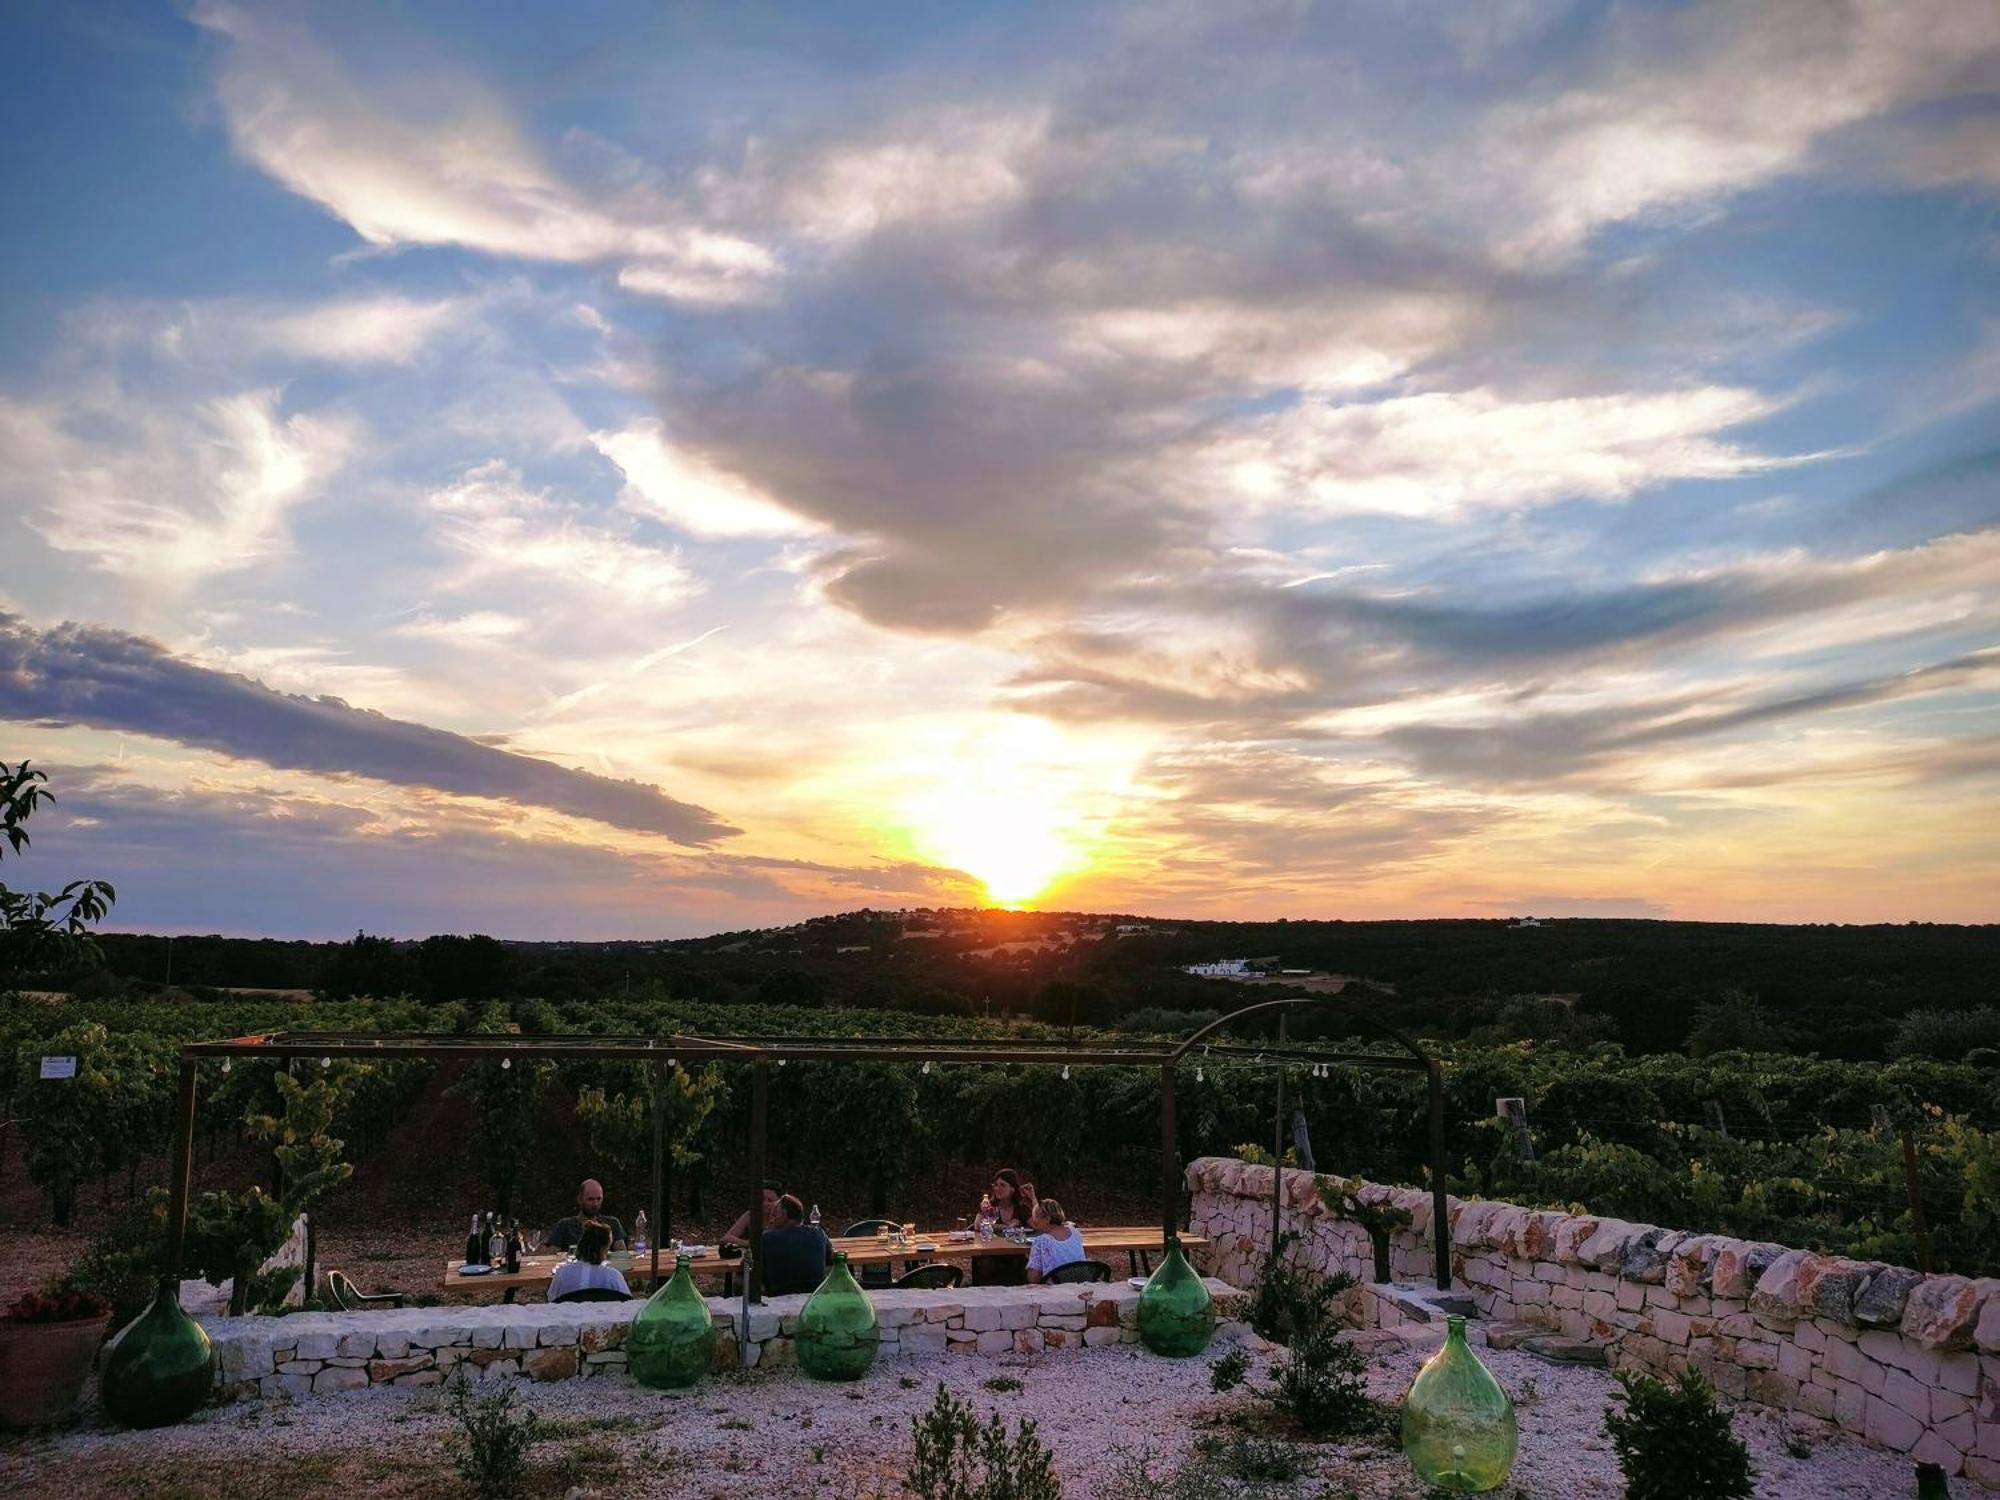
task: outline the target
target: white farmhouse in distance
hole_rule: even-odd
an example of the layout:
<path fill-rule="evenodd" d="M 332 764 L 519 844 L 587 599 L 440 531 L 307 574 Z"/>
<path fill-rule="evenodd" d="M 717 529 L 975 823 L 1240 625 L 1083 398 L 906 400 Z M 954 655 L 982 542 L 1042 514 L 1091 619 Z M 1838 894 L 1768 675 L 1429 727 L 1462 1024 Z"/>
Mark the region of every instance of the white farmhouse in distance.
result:
<path fill-rule="evenodd" d="M 1543 925 L 1540 920 L 1531 916 L 1524 916 L 1510 924 L 1512 928 L 1537 928 Z"/>
<path fill-rule="evenodd" d="M 1249 959 L 1227 959 L 1213 962 L 1184 966 L 1184 973 L 1197 977 L 1236 978 L 1247 977 L 1251 972 Z"/>

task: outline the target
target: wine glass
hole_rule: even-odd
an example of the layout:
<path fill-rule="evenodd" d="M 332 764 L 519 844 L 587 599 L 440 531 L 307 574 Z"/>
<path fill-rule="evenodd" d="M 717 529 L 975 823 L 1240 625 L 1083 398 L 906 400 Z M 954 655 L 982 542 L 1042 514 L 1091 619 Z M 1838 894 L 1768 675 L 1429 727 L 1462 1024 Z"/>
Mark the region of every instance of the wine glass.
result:
<path fill-rule="evenodd" d="M 520 1233 L 525 1254 L 533 1255 L 537 1252 L 542 1238 L 542 1232 L 536 1228 L 524 1228 Z"/>

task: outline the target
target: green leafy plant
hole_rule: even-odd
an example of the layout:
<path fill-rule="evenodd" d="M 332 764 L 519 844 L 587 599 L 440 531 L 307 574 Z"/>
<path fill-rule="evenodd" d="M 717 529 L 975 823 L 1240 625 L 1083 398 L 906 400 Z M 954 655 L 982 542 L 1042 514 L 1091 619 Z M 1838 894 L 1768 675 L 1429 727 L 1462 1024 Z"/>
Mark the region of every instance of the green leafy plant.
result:
<path fill-rule="evenodd" d="M 0 973 L 59 970 L 97 962 L 102 955 L 90 931 L 116 901 L 115 889 L 106 881 L 86 879 L 69 882 L 59 891 L 15 891 L 0 883 Z M 55 802 L 44 773 L 25 760 L 15 765 L 0 761 L 0 858 L 9 853 L 19 857 L 31 844 L 25 824 L 38 807 Z"/>
<path fill-rule="evenodd" d="M 1260 1268 L 1245 1314 L 1246 1321 L 1262 1337 L 1289 1345 L 1298 1338 L 1335 1320 L 1335 1305 L 1340 1296 L 1356 1283 L 1346 1272 L 1324 1277 L 1291 1261 L 1289 1251 L 1298 1238 L 1294 1232 L 1282 1232 Z"/>
<path fill-rule="evenodd" d="M 919 1500 L 1058 1500 L 1062 1492 L 1049 1450 L 1040 1442 L 1033 1419 L 1023 1419 L 1011 1435 L 997 1412 L 982 1426 L 970 1405 L 957 1399 L 941 1382 L 931 1409 L 913 1419 L 914 1450 L 907 1483 Z"/>
<path fill-rule="evenodd" d="M 450 1384 L 449 1410 L 457 1425 L 447 1444 L 457 1471 L 483 1500 L 509 1500 L 520 1493 L 526 1474 L 528 1453 L 537 1436 L 537 1420 L 533 1412 L 517 1409 L 517 1395 L 510 1386 L 488 1396 L 474 1397 L 462 1365 Z"/>
<path fill-rule="evenodd" d="M 1357 1345 L 1340 1341 L 1334 1328 L 1324 1325 L 1301 1335 L 1291 1346 L 1286 1359 L 1276 1369 L 1268 1398 L 1305 1433 L 1321 1439 L 1355 1436 L 1381 1423 L 1378 1405 L 1367 1393 L 1365 1382 L 1365 1357 Z"/>
<path fill-rule="evenodd" d="M 1237 1348 L 1209 1363 L 1211 1389 L 1218 1393 L 1225 1393 L 1235 1389 L 1247 1378 L 1250 1362 L 1247 1353 Z"/>
<path fill-rule="evenodd" d="M 1230 1478 L 1254 1485 L 1275 1484 L 1290 1485 L 1297 1481 L 1309 1467 L 1307 1456 L 1299 1447 L 1283 1442 L 1240 1433 L 1225 1437 L 1204 1438 L 1198 1445 L 1200 1456 Z"/>
<path fill-rule="evenodd" d="M 1698 1369 L 1688 1366 L 1674 1383 L 1626 1370 L 1617 1374 L 1619 1404 L 1606 1412 L 1604 1423 L 1625 1478 L 1627 1500 L 1751 1500 L 1753 1471 L 1744 1444 L 1734 1435 L 1728 1413 L 1718 1407 L 1713 1389 Z"/>

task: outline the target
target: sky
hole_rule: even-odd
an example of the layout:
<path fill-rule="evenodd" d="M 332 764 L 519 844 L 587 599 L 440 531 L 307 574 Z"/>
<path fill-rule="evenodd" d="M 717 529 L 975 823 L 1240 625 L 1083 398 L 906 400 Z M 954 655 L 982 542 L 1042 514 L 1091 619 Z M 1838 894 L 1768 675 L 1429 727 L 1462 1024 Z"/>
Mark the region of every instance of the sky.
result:
<path fill-rule="evenodd" d="M 2000 899 L 2000 6 L 1953 0 L 1046 5 L 131 2 L 8 7 L 0 86 L 0 758 L 45 766 L 55 793 L 9 883 L 110 878 L 116 928 L 326 937 L 475 930 L 522 938 L 662 937 L 787 923 L 821 911 L 984 902 L 1195 917 L 1647 916 L 1753 921 L 1994 921 Z"/>

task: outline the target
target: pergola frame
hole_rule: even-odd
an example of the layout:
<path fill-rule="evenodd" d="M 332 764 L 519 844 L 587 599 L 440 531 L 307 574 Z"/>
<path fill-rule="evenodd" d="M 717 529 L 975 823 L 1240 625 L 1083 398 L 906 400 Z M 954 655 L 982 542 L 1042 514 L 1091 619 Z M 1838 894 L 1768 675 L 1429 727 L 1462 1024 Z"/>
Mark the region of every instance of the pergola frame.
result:
<path fill-rule="evenodd" d="M 1427 1075 L 1437 1286 L 1449 1290 L 1450 1270 L 1444 1180 L 1443 1096 L 1440 1064 L 1405 1035 L 1357 1011 L 1356 1018 L 1400 1045 L 1407 1054 L 1338 1052 L 1203 1041 L 1204 1037 L 1243 1016 L 1281 1007 L 1325 1003 L 1331 996 L 1264 1001 L 1223 1018 L 1183 1040 L 1082 1044 L 1013 1039 L 967 1040 L 899 1038 L 752 1037 L 377 1033 L 282 1031 L 186 1044 L 180 1050 L 165 1278 L 177 1285 L 182 1268 L 192 1173 L 198 1067 L 203 1059 L 285 1060 L 307 1058 L 472 1060 L 588 1058 L 651 1063 L 654 1077 L 651 1277 L 657 1285 L 661 1240 L 667 1223 L 663 1176 L 665 1150 L 664 1073 L 681 1063 L 746 1063 L 752 1071 L 748 1201 L 752 1226 L 761 1223 L 770 1068 L 773 1063 L 882 1061 L 919 1065 L 1016 1065 L 1156 1067 L 1161 1074 L 1162 1238 L 1177 1233 L 1181 1184 L 1176 1119 L 1175 1071 L 1199 1043 L 1203 1055 L 1280 1067 L 1328 1065 L 1420 1071 Z M 762 1297 L 763 1273 L 753 1236 L 744 1253 L 743 1314 Z M 1274 1234 L 1280 1183 L 1274 1176 Z"/>

